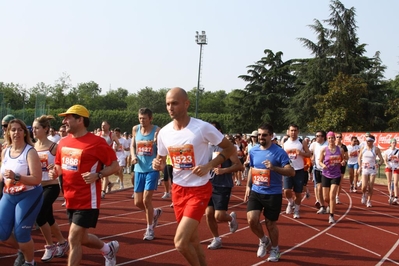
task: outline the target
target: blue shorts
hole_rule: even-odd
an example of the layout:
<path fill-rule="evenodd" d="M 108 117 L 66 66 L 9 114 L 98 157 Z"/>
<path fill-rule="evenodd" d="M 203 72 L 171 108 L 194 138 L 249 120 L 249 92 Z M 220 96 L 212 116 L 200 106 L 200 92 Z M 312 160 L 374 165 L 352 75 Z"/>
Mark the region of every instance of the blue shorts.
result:
<path fill-rule="evenodd" d="M 157 190 L 158 182 L 160 175 L 159 171 L 152 171 L 154 172 L 149 172 L 143 173 L 135 172 L 135 178 L 134 183 L 135 181 L 134 188 L 134 192 L 139 193 L 145 192 L 144 191 L 144 190 L 148 191 Z"/>
<path fill-rule="evenodd" d="M 356 169 L 354 170 L 359 169 L 359 167 L 358 163 L 354 163 L 356 164 L 348 164 L 348 169 Z"/>
<path fill-rule="evenodd" d="M 38 186 L 35 188 L 18 194 L 12 195 L 4 193 L 0 201 L 0 241 L 4 241 L 9 238 L 13 230 L 16 239 L 18 243 L 28 243 L 31 239 L 32 227 L 41 208 L 43 200 L 42 193 L 42 186 Z"/>
<path fill-rule="evenodd" d="M 295 193 L 301 193 L 303 189 L 303 186 L 305 171 L 302 169 L 298 170 L 295 170 L 295 176 L 293 177 L 288 177 L 284 176 L 283 179 L 283 185 L 284 189 L 293 189 Z"/>

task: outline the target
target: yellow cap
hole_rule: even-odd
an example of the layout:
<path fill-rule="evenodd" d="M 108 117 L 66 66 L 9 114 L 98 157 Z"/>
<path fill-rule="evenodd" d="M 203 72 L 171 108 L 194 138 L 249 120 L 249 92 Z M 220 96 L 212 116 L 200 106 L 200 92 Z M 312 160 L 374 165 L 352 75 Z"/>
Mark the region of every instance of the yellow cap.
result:
<path fill-rule="evenodd" d="M 59 116 L 65 116 L 69 114 L 73 114 L 80 115 L 80 116 L 89 118 L 89 112 L 84 106 L 80 105 L 73 105 L 73 106 L 69 108 L 66 112 L 59 114 Z"/>

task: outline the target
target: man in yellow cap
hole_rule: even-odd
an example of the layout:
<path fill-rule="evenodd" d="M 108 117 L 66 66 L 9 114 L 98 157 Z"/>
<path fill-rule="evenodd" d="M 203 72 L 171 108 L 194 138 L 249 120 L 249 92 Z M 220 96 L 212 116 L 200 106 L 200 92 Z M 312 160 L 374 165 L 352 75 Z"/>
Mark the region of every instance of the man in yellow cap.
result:
<path fill-rule="evenodd" d="M 63 178 L 63 187 L 68 217 L 71 224 L 69 232 L 70 249 L 68 261 L 69 266 L 76 265 L 80 265 L 82 254 L 82 245 L 88 247 L 100 249 L 105 258 L 105 266 L 116 266 L 116 254 L 119 249 L 119 245 L 118 241 L 112 241 L 106 244 L 96 236 L 88 233 L 90 227 L 95 228 L 98 220 L 101 195 L 101 177 L 111 175 L 117 171 L 119 167 L 116 156 L 111 147 L 106 143 L 104 139 L 89 132 L 87 129 L 90 123 L 88 110 L 83 105 L 74 105 L 64 113 L 59 114 L 63 119 L 68 135 L 59 141 L 55 162 L 55 168 L 48 173 L 52 178 L 56 178 L 62 174 Z"/>

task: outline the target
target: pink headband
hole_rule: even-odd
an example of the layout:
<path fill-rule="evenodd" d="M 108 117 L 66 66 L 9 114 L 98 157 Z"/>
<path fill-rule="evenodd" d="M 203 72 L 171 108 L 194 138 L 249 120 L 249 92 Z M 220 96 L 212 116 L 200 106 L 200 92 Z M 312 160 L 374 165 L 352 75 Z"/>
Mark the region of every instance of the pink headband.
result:
<path fill-rule="evenodd" d="M 327 133 L 327 137 L 335 137 L 335 136 L 334 132 L 331 131 Z"/>

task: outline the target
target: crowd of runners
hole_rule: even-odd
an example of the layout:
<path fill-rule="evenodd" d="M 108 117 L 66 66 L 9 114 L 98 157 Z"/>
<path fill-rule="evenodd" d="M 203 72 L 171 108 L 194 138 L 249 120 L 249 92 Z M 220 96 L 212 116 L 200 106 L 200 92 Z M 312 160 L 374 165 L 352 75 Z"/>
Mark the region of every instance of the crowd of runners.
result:
<path fill-rule="evenodd" d="M 269 252 L 267 260 L 274 262 L 280 260 L 278 221 L 283 205 L 283 198 L 287 201 L 285 213 L 292 214 L 294 219 L 301 219 L 301 200 L 310 197 L 309 190 L 313 188 L 317 213 L 326 216 L 326 223 L 335 223 L 334 214 L 340 203 L 339 195 L 343 178 L 348 171 L 350 193 L 362 193 L 360 204 L 372 207 L 373 186 L 380 166 L 385 165 L 389 195 L 388 204 L 398 204 L 399 151 L 396 139 L 391 139 L 390 148 L 382 152 L 375 144 L 375 137 L 367 132 L 363 143 L 359 143 L 357 137 L 353 137 L 349 146 L 342 143 L 343 133 L 320 130 L 315 133 L 315 138 L 300 138 L 299 125 L 292 124 L 287 126 L 287 135 L 278 139 L 271 124 L 263 123 L 250 134 L 223 134 L 219 121 L 204 121 L 188 116 L 189 102 L 186 91 L 180 88 L 173 88 L 166 94 L 166 107 L 172 121 L 162 128 L 153 124 L 153 112 L 147 108 L 139 108 L 138 113 L 138 124 L 133 126 L 131 132 L 122 132 L 118 126 L 111 129 L 110 123 L 104 120 L 95 132 L 89 132 L 90 113 L 83 105 L 75 105 L 59 115 L 63 118 L 63 124 L 58 131 L 49 124 L 55 118 L 47 114 L 36 118 L 31 127 L 12 115 L 5 116 L 2 121 L 4 136 L 1 161 L 0 241 L 17 249 L 17 254 L 14 266 L 35 265 L 34 248 L 31 232 L 33 226 L 39 227 L 46 244 L 44 253 L 40 259 L 43 263 L 68 254 L 65 265 L 79 265 L 82 258 L 82 246 L 98 249 L 105 259 L 105 266 L 115 265 L 120 243 L 116 240 L 105 243 L 89 232 L 90 228 L 95 228 L 100 214 L 100 203 L 112 189 L 125 189 L 124 174 L 131 175 L 134 205 L 143 211 L 147 225 L 142 241 L 156 240 L 156 227 L 162 214 L 162 209 L 153 207 L 152 201 L 154 193 L 163 180 L 165 191 L 162 198 L 171 200 L 178 226 L 173 240 L 176 248 L 184 257 L 190 265 L 206 265 L 206 259 L 199 240 L 198 226 L 204 214 L 213 239 L 207 248 L 213 250 L 222 248 L 222 241 L 218 231 L 218 223 L 226 222 L 232 234 L 239 228 L 236 212 L 228 212 L 229 201 L 233 187 L 246 184 L 244 199 L 247 203 L 247 223 L 260 242 L 255 256 L 262 258 Z M 65 197 L 64 203 L 70 224 L 68 236 L 62 234 L 54 217 L 52 206 L 60 193 Z M 261 224 L 261 214 L 265 217 L 266 234 Z M 117 175 L 117 182 L 111 182 L 111 175 Z"/>

